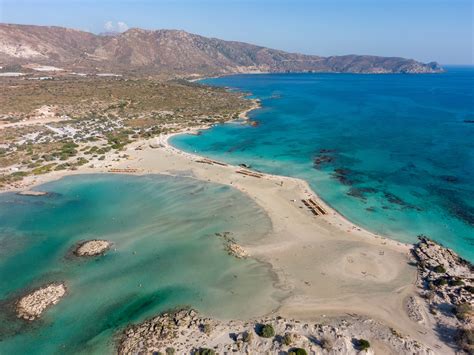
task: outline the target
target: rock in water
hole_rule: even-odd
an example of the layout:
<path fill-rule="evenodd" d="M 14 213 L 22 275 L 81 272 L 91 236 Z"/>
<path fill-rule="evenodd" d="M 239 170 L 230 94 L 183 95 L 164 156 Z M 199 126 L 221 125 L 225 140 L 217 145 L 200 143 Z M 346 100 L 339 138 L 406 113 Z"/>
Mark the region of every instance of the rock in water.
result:
<path fill-rule="evenodd" d="M 83 257 L 86 256 L 95 256 L 104 254 L 111 246 L 111 242 L 104 240 L 92 240 L 79 243 L 74 253 L 77 256 Z"/>
<path fill-rule="evenodd" d="M 60 299 L 66 295 L 66 287 L 64 283 L 52 283 L 34 291 L 23 297 L 17 302 L 16 309 L 18 317 L 23 319 L 32 321 L 40 317 L 43 312 L 49 307 L 59 302 Z"/>

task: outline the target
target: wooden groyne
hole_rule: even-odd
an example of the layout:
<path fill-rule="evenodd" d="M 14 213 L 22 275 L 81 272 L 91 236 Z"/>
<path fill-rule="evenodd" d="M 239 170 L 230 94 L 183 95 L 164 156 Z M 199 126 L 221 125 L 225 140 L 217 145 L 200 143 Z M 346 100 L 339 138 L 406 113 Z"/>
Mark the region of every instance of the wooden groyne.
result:
<path fill-rule="evenodd" d="M 302 201 L 305 205 L 315 216 L 328 214 L 327 213 L 326 210 L 317 203 L 313 198 L 308 198 L 310 199 L 303 199 Z"/>
<path fill-rule="evenodd" d="M 260 173 L 255 172 L 243 169 L 239 169 L 241 170 L 237 170 L 236 173 L 241 174 L 247 176 L 249 176 L 258 178 L 262 178 L 264 175 Z"/>
<path fill-rule="evenodd" d="M 111 168 L 113 169 L 109 169 L 108 172 L 113 173 L 134 173 L 138 172 L 138 169 L 130 168 Z"/>
<path fill-rule="evenodd" d="M 202 163 L 212 165 L 228 166 L 228 164 L 224 163 L 218 161 L 205 158 L 198 160 L 195 161 L 198 163 Z"/>

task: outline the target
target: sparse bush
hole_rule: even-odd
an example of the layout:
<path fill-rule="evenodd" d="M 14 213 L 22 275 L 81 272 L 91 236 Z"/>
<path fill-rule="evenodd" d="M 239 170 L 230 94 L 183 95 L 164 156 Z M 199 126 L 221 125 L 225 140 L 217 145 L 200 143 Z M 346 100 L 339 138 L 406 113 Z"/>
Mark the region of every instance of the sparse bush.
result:
<path fill-rule="evenodd" d="M 455 306 L 454 313 L 458 319 L 462 320 L 466 320 L 470 316 L 472 312 L 472 308 L 470 304 L 468 303 L 462 303 L 460 304 Z"/>
<path fill-rule="evenodd" d="M 201 325 L 201 331 L 207 335 L 209 336 L 212 330 L 212 326 L 208 323 L 205 323 Z"/>
<path fill-rule="evenodd" d="M 275 332 L 273 326 L 270 324 L 266 324 L 261 326 L 257 333 L 260 337 L 269 338 L 275 336 Z"/>
<path fill-rule="evenodd" d="M 307 355 L 307 351 L 305 349 L 301 348 L 295 348 L 291 349 L 288 353 L 288 355 Z"/>
<path fill-rule="evenodd" d="M 287 346 L 291 345 L 293 342 L 293 335 L 289 333 L 287 333 L 283 336 L 282 340 L 282 343 Z"/>
<path fill-rule="evenodd" d="M 328 351 L 330 351 L 332 350 L 334 345 L 332 340 L 327 337 L 323 337 L 321 340 L 320 344 L 322 348 Z"/>
<path fill-rule="evenodd" d="M 445 270 L 444 266 L 440 265 L 437 265 L 437 266 L 433 268 L 433 271 L 437 273 L 444 273 L 446 272 L 446 268 Z"/>
<path fill-rule="evenodd" d="M 200 348 L 200 349 L 195 351 L 194 354 L 195 355 L 216 355 L 216 354 L 215 350 L 207 348 Z"/>
<path fill-rule="evenodd" d="M 253 333 L 249 331 L 247 331 L 243 333 L 242 338 L 243 342 L 248 343 L 250 343 L 253 339 Z"/>
<path fill-rule="evenodd" d="M 366 350 L 370 348 L 370 342 L 364 339 L 358 339 L 355 341 L 355 345 L 358 350 L 362 351 Z"/>
<path fill-rule="evenodd" d="M 166 347 L 166 351 L 165 349 L 167 355 L 174 355 L 176 351 L 175 350 L 173 347 L 168 347 L 167 349 Z"/>
<path fill-rule="evenodd" d="M 458 346 L 469 354 L 472 354 L 474 351 L 474 329 L 469 329 L 463 328 L 458 330 L 455 336 L 455 340 Z"/>

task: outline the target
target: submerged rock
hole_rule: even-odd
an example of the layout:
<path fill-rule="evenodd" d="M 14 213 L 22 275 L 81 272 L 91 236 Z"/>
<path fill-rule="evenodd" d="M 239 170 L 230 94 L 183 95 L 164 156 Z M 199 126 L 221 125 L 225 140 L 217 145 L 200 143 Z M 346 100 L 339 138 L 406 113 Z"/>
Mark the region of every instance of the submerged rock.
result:
<path fill-rule="evenodd" d="M 88 256 L 95 256 L 104 254 L 108 250 L 109 250 L 112 244 L 111 242 L 104 240 L 91 240 L 89 241 L 80 242 L 75 249 L 74 254 L 81 257 Z"/>
<path fill-rule="evenodd" d="M 34 291 L 23 297 L 17 302 L 16 308 L 17 316 L 26 320 L 34 320 L 40 317 L 43 312 L 49 307 L 58 303 L 61 298 L 65 296 L 66 292 L 66 287 L 64 283 L 52 283 Z"/>
<path fill-rule="evenodd" d="M 48 194 L 48 192 L 39 191 L 25 190 L 26 191 L 21 191 L 17 193 L 18 195 L 29 196 L 43 196 Z"/>

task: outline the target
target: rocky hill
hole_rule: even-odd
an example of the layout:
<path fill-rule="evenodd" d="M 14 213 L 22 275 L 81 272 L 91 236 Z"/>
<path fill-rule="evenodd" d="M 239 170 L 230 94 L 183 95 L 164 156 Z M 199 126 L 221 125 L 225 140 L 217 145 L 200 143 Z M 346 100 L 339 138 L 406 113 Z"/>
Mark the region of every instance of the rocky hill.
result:
<path fill-rule="evenodd" d="M 324 57 L 286 52 L 240 42 L 227 41 L 205 37 L 177 30 L 155 30 L 131 29 L 121 34 L 107 35 L 96 35 L 86 32 L 58 27 L 0 24 L 0 64 L 4 69 L 27 64 L 52 65 L 67 69 L 89 71 L 102 71 L 106 70 L 121 73 L 199 75 L 258 72 L 309 72 L 390 73 L 430 73 L 443 71 L 436 62 L 426 64 L 404 58 L 355 55 Z"/>

